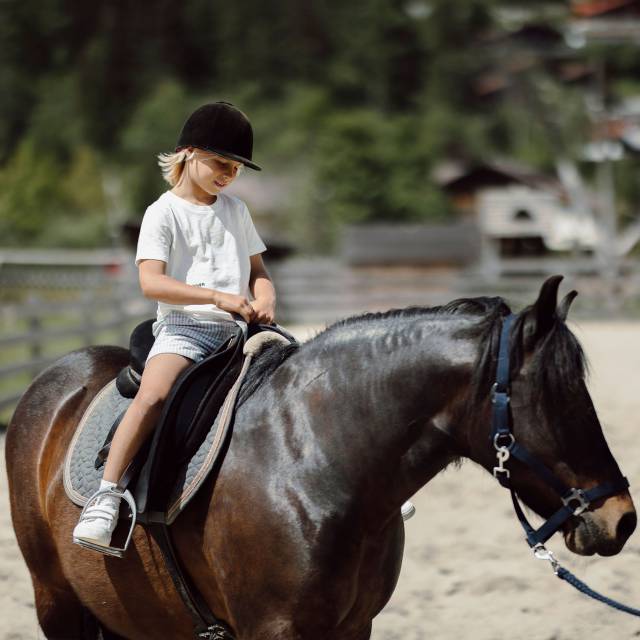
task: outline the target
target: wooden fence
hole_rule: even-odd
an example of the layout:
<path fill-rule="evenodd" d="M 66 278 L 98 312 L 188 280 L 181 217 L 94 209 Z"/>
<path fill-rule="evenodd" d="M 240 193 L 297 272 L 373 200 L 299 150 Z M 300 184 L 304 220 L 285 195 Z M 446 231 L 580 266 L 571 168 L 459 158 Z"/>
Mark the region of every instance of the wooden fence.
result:
<path fill-rule="evenodd" d="M 550 273 L 562 273 L 568 276 L 565 287 L 575 287 L 582 295 L 574 313 L 606 318 L 614 311 L 637 315 L 640 309 L 640 269 L 630 264 L 619 282 L 621 290 L 615 293 L 618 305 L 608 304 L 608 296 L 613 295 L 585 264 L 568 259 L 535 259 L 502 261 L 502 274 L 488 277 L 478 268 L 446 265 L 401 265 L 350 264 L 346 256 L 341 260 L 334 258 L 297 258 L 268 264 L 278 291 L 278 322 L 286 326 L 305 324 L 319 327 L 350 315 L 412 305 L 429 306 L 443 304 L 454 298 L 481 295 L 501 295 L 518 308 L 533 301 L 544 278 Z M 76 270 L 54 268 L 47 265 L 45 269 L 0 268 L 0 294 L 4 290 L 4 299 L 25 299 L 19 304 L 0 303 L 0 423 L 4 420 L 32 378 L 63 354 L 85 345 L 112 344 L 127 346 L 129 333 L 138 321 L 155 315 L 155 303 L 144 299 L 139 292 L 134 270 L 105 274 L 101 262 L 97 271 L 81 266 Z M 27 300 L 24 291 L 36 292 Z M 67 300 L 50 302 L 55 289 L 55 300 Z M 133 264 L 130 258 L 121 264 Z"/>
<path fill-rule="evenodd" d="M 50 302 L 44 294 L 30 296 L 26 302 L 12 305 L 3 305 L 0 315 L 6 330 L 0 333 L 0 414 L 4 414 L 16 404 L 29 381 L 58 358 L 71 350 L 101 342 L 123 346 L 127 345 L 130 332 L 137 322 L 154 315 L 155 303 L 146 300 L 131 287 L 114 287 L 90 289 L 69 300 Z"/>

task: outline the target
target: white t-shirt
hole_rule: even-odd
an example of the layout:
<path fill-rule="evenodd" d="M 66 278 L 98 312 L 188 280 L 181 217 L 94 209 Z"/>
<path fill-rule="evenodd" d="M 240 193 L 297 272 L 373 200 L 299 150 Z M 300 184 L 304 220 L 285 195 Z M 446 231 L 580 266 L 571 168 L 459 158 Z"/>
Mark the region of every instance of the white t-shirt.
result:
<path fill-rule="evenodd" d="M 239 198 L 219 193 L 213 205 L 195 205 L 167 190 L 145 212 L 141 226 L 136 255 L 136 267 L 142 259 L 162 260 L 167 264 L 165 274 L 187 284 L 249 297 L 250 256 L 263 252 L 266 248 L 254 226 L 247 206 Z M 233 320 L 233 315 L 211 304 L 177 305 L 158 302 L 157 318 L 160 322 L 172 311 L 181 311 L 198 320 Z"/>

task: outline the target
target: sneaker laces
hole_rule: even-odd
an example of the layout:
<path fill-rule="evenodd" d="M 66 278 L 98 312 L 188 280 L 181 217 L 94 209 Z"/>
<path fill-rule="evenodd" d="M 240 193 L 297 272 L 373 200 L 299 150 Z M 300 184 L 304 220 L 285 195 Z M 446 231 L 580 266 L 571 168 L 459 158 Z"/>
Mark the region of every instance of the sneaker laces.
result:
<path fill-rule="evenodd" d="M 92 503 L 87 508 L 82 519 L 85 521 L 91 521 L 99 519 L 113 520 L 117 515 L 119 511 L 120 499 L 112 493 L 104 493 L 95 497 Z"/>

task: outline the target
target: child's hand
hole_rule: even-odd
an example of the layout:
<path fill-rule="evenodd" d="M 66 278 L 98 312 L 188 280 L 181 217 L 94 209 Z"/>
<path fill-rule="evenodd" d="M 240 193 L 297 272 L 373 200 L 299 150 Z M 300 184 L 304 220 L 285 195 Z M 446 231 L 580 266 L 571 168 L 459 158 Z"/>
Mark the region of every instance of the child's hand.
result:
<path fill-rule="evenodd" d="M 264 324 L 273 324 L 275 316 L 275 299 L 267 298 L 257 298 L 251 303 L 255 313 L 253 322 Z"/>
<path fill-rule="evenodd" d="M 215 306 L 222 310 L 241 315 L 246 322 L 250 323 L 255 320 L 256 314 L 254 308 L 247 298 L 242 296 L 217 291 L 214 293 L 213 300 Z"/>

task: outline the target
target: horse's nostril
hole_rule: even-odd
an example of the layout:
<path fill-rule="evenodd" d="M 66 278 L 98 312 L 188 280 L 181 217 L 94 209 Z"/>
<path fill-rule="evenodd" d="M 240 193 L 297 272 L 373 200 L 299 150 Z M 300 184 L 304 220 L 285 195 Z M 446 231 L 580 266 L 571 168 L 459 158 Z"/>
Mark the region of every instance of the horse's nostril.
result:
<path fill-rule="evenodd" d="M 631 511 L 622 516 L 617 526 L 616 534 L 619 541 L 626 541 L 636 528 L 637 518 L 635 511 Z"/>

